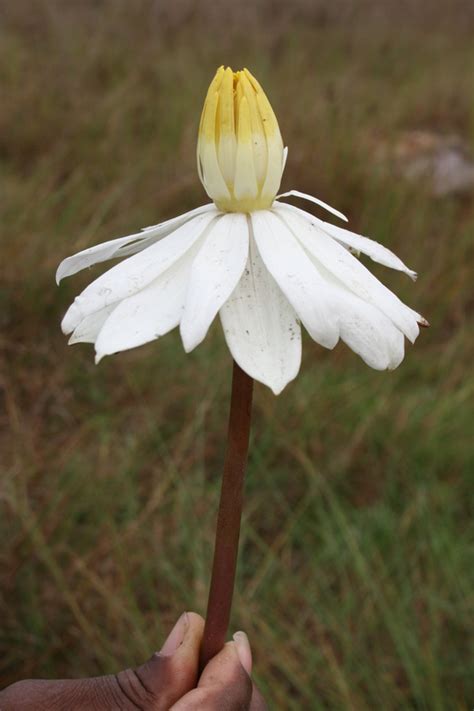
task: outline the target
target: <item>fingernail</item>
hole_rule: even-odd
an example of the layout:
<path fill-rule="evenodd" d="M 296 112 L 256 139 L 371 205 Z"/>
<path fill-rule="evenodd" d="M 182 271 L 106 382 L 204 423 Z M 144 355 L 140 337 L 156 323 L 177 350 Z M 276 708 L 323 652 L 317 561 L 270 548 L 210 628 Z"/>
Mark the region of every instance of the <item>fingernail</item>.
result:
<path fill-rule="evenodd" d="M 240 662 L 244 668 L 246 672 L 250 675 L 252 670 L 252 654 L 249 641 L 247 635 L 243 631 L 239 631 L 233 635 L 233 639 L 235 643 Z"/>
<path fill-rule="evenodd" d="M 189 624 L 187 612 L 184 612 L 180 617 L 174 626 L 163 645 L 159 653 L 161 656 L 170 656 L 176 651 L 183 641 L 186 632 Z"/>

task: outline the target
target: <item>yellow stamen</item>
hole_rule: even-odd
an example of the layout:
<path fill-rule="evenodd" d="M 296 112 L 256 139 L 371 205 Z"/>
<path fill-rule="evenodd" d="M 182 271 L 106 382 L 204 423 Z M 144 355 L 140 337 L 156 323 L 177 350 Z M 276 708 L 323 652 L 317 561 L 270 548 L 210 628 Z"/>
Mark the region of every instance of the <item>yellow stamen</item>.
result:
<path fill-rule="evenodd" d="M 247 69 L 235 73 L 229 68 L 220 67 L 211 83 L 205 100 L 199 129 L 197 152 L 199 174 L 206 190 L 219 208 L 231 212 L 248 212 L 269 207 L 273 202 L 279 187 L 283 170 L 283 144 L 277 120 L 270 104 L 261 86 Z"/>

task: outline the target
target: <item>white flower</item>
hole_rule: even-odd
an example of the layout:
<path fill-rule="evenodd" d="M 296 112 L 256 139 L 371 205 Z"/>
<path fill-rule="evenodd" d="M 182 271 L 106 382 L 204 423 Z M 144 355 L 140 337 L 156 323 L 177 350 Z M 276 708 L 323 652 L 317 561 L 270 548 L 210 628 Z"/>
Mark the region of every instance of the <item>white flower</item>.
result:
<path fill-rule="evenodd" d="M 276 119 L 261 87 L 247 70 L 237 73 L 221 68 L 212 82 L 204 106 L 198 141 L 198 166 L 202 181 L 213 202 L 140 232 L 94 246 L 64 260 L 57 270 L 57 281 L 94 264 L 113 258 L 128 257 L 91 283 L 73 302 L 62 321 L 63 332 L 71 335 L 69 343 L 94 342 L 97 363 L 102 357 L 150 342 L 178 326 L 186 353 L 201 343 L 218 312 L 230 352 L 242 369 L 278 394 L 297 375 L 301 360 L 301 322 L 315 342 L 331 350 L 341 339 L 371 367 L 379 370 L 396 368 L 404 358 L 404 336 L 413 343 L 426 321 L 377 280 L 352 253 L 364 253 L 375 261 L 417 278 L 395 254 L 376 242 L 320 220 L 306 212 L 276 199 L 286 156 Z M 343 215 L 321 201 L 295 190 L 277 197 L 292 195 L 312 201 L 345 220 Z"/>

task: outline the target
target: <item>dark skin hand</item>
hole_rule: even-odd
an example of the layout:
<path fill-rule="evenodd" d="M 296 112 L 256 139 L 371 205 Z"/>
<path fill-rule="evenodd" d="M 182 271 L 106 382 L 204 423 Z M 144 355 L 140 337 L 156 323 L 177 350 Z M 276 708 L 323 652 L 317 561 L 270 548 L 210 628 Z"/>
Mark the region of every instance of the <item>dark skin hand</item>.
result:
<path fill-rule="evenodd" d="M 0 692 L 0 711 L 138 711 L 265 711 L 267 707 L 262 696 L 251 681 L 252 659 L 250 645 L 244 632 L 236 632 L 232 642 L 227 643 L 222 651 L 210 661 L 199 676 L 198 671 L 199 653 L 205 621 L 198 615 L 191 612 L 182 614 L 160 651 L 156 653 L 142 666 L 120 672 L 115 675 L 83 679 L 51 680 L 26 680 L 15 683 Z"/>

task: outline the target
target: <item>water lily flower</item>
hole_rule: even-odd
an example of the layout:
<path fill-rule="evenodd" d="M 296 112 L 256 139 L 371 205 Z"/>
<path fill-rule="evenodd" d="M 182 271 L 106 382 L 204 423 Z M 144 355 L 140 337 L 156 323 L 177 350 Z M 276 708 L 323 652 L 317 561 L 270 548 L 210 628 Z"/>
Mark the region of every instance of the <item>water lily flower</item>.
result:
<path fill-rule="evenodd" d="M 260 84 L 247 69 L 237 72 L 221 67 L 209 87 L 200 122 L 197 150 L 198 174 L 212 202 L 135 234 L 96 245 L 64 260 L 57 270 L 57 281 L 110 258 L 126 258 L 94 281 L 73 301 L 62 322 L 63 333 L 72 334 L 68 343 L 89 342 L 95 344 L 96 359 L 153 341 L 179 326 L 185 352 L 190 352 L 203 341 L 214 319 L 219 313 L 227 344 L 235 361 L 248 375 L 270 387 L 276 395 L 297 375 L 301 360 L 301 323 L 316 342 L 331 350 L 341 339 L 371 367 L 379 370 L 396 368 L 404 358 L 404 339 L 414 342 L 426 321 L 387 288 L 354 256 L 362 253 L 377 262 L 417 278 L 396 255 L 379 243 L 322 220 L 280 199 L 289 196 L 307 199 L 346 221 L 344 215 L 318 199 L 294 190 L 277 196 L 287 156 L 275 114 Z"/>

